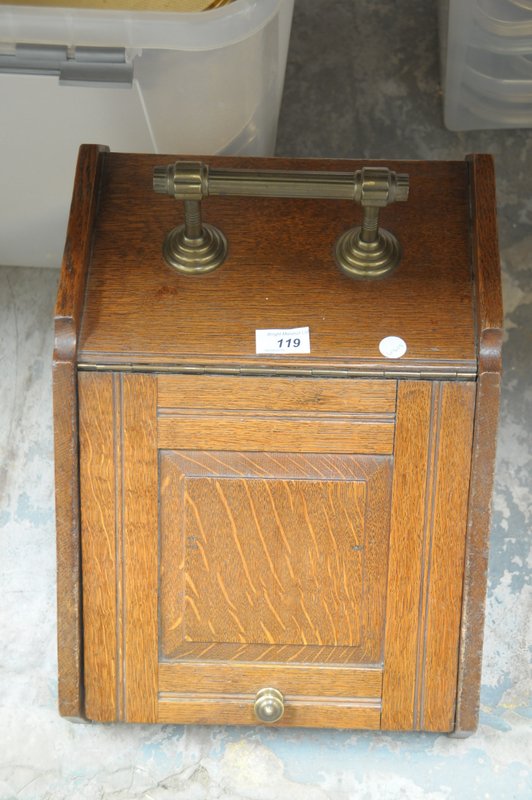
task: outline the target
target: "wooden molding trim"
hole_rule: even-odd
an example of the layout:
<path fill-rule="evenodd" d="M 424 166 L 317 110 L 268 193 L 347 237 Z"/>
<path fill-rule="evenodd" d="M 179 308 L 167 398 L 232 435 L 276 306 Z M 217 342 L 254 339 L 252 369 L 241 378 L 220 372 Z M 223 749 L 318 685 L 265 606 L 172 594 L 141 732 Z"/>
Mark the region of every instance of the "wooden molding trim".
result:
<path fill-rule="evenodd" d="M 73 360 L 75 357 L 91 249 L 91 242 L 97 207 L 104 156 L 109 148 L 98 145 L 81 145 L 79 152 L 75 175 L 73 192 L 55 309 L 55 328 L 54 359 L 59 360 Z"/>
<path fill-rule="evenodd" d="M 494 161 L 491 155 L 469 155 L 467 159 L 470 170 L 471 216 L 472 242 L 472 263 L 475 281 L 477 316 L 477 329 L 479 356 L 479 374 L 486 372 L 500 372 L 503 330 L 503 314 L 496 211 L 495 178 Z"/>
<path fill-rule="evenodd" d="M 494 477 L 500 389 L 500 375 L 496 373 L 487 373 L 480 376 L 477 387 L 475 424 L 472 453 L 472 475 L 469 500 L 465 558 L 463 598 L 460 643 L 455 734 L 464 736 L 475 732 L 478 723 L 484 620 L 487 579 L 489 541 L 491 518 L 491 500 Z"/>
<path fill-rule="evenodd" d="M 456 572 L 460 575 L 464 556 L 465 514 L 467 506 L 467 482 L 456 476 L 469 475 L 475 388 L 472 384 L 405 382 L 399 388 L 391 526 L 390 563 L 388 578 L 388 601 L 385 643 L 382 719 L 382 729 L 451 731 L 454 721 L 462 584 L 449 578 Z"/>
<path fill-rule="evenodd" d="M 483 638 L 491 515 L 491 500 L 494 478 L 501 378 L 501 355 L 503 331 L 503 314 L 496 218 L 495 178 L 493 157 L 486 155 L 473 155 L 468 157 L 471 177 L 472 251 L 473 268 L 476 281 L 479 352 L 479 377 L 477 383 L 475 425 L 472 452 L 472 472 L 469 501 L 464 573 L 463 603 L 461 623 L 455 735 L 464 736 L 472 734 L 478 726 Z"/>
<path fill-rule="evenodd" d="M 96 146 L 82 146 L 79 154 L 64 255 L 55 310 L 55 337 L 53 363 L 53 387 L 57 564 L 58 668 L 59 692 L 59 710 L 62 715 L 75 718 L 84 716 L 82 645 L 78 450 L 78 416 L 76 354 L 81 312 L 90 254 L 90 240 L 97 203 L 97 197 L 103 154 L 107 148 Z"/>

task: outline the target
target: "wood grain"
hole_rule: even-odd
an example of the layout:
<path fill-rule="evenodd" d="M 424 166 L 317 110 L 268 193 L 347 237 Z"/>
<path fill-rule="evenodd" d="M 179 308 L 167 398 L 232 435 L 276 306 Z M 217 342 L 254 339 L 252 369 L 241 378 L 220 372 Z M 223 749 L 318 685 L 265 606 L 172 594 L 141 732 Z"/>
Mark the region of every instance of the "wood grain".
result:
<path fill-rule="evenodd" d="M 381 663 L 382 631 L 372 629 L 366 625 L 367 635 L 358 647 L 325 646 L 244 644 L 240 645 L 210 642 L 175 645 L 168 656 L 171 661 L 181 661 L 194 662 L 207 660 L 220 661 L 271 663 L 332 665 L 365 664 Z M 368 616 L 372 607 L 368 601 L 366 608 Z M 380 633 L 377 647 L 373 641 Z M 384 596 L 380 604 L 384 604 Z"/>
<path fill-rule="evenodd" d="M 383 729 L 409 730 L 413 728 L 418 647 L 420 600 L 420 584 L 422 579 L 423 545 L 425 534 L 425 504 L 427 480 L 431 463 L 429 453 L 431 424 L 432 384 L 422 382 L 405 382 L 399 384 L 394 459 L 394 469 L 390 531 L 390 547 L 387 594 L 388 598 L 385 640 L 382 722 Z"/>
<path fill-rule="evenodd" d="M 381 210 L 382 225 L 397 234 L 403 248 L 403 261 L 394 275 L 377 282 L 352 281 L 341 273 L 333 261 L 333 245 L 340 234 L 360 221 L 361 211 L 349 201 L 214 197 L 203 200 L 205 220 L 220 227 L 228 237 L 230 254 L 222 268 L 197 280 L 174 273 L 160 255 L 165 234 L 180 221 L 181 210 L 173 199 L 152 193 L 152 167 L 174 161 L 176 156 L 163 156 L 111 154 L 107 159 L 83 326 L 81 358 L 86 363 L 213 364 L 272 367 L 385 369 L 391 366 L 378 350 L 382 337 L 399 334 L 408 344 L 407 355 L 392 366 L 398 370 L 475 369 L 476 361 L 470 269 L 468 172 L 465 162 L 386 162 L 392 168 L 411 175 L 410 199 Z M 309 325 L 312 351 L 308 356 L 256 356 L 255 329 L 289 327 Z M 205 158 L 212 167 L 352 171 L 368 162 L 350 161 L 231 158 Z"/>
<path fill-rule="evenodd" d="M 156 430 L 156 378 L 144 375 L 123 375 L 123 441 L 122 446 L 124 507 L 123 511 L 125 604 L 124 611 L 125 643 L 124 665 L 125 719 L 130 722 L 155 722 L 157 715 L 157 646 L 158 635 L 157 608 L 158 518 L 158 480 Z"/>
<path fill-rule="evenodd" d="M 392 419 L 380 421 L 369 415 L 364 418 L 358 417 L 321 415 L 309 416 L 280 416 L 265 414 L 261 416 L 236 414 L 183 413 L 179 415 L 160 416 L 157 423 L 158 446 L 162 449 L 232 450 L 238 441 L 238 449 L 248 451 L 271 450 L 281 452 L 302 452 L 378 454 L 390 454 L 393 449 L 394 426 Z"/>
<path fill-rule="evenodd" d="M 76 368 L 75 363 L 82 305 L 90 254 L 90 243 L 96 211 L 99 181 L 105 148 L 82 147 L 78 161 L 54 319 L 53 392 L 57 565 L 58 691 L 60 715 L 79 719 L 84 716 L 82 632 L 78 452 L 78 436 Z"/>
<path fill-rule="evenodd" d="M 462 735 L 471 734 L 476 730 L 478 723 L 482 659 L 482 651 L 488 565 L 488 554 L 491 514 L 491 502 L 494 476 L 501 376 L 497 373 L 486 373 L 481 375 L 477 384 L 475 425 L 472 452 L 472 466 L 468 513 L 464 576 L 464 590 L 462 614 L 455 733 Z"/>
<path fill-rule="evenodd" d="M 430 537 L 426 544 L 429 552 L 428 570 L 425 574 L 424 603 L 426 614 L 422 630 L 423 642 L 423 658 L 421 671 L 418 675 L 418 683 L 421 687 L 417 726 L 420 730 L 437 731 L 452 731 L 454 724 L 456 697 L 459 634 L 461 617 L 462 589 L 467 509 L 469 490 L 467 478 L 470 472 L 472 433 L 475 397 L 475 384 L 443 384 L 436 399 L 438 406 L 438 436 L 432 500 L 433 506 Z"/>
<path fill-rule="evenodd" d="M 381 656 L 385 573 L 390 484 L 389 459 L 305 454 L 264 454 L 172 452 L 161 455 L 161 647 L 166 658 L 242 659 L 333 661 L 378 661 Z"/>
<path fill-rule="evenodd" d="M 503 331 L 503 319 L 502 296 L 496 212 L 495 177 L 493 156 L 487 155 L 473 155 L 468 157 L 468 164 L 470 172 L 472 258 L 475 279 L 475 293 L 478 312 L 476 321 L 479 355 L 479 373 L 490 371 L 500 372 Z"/>
<path fill-rule="evenodd" d="M 120 466 L 115 457 L 117 443 L 120 439 L 119 400 L 115 375 L 88 373 L 79 376 L 80 495 L 81 505 L 83 575 L 83 618 L 85 665 L 85 711 L 89 720 L 112 721 L 119 718 L 118 702 L 120 682 L 118 678 L 119 665 L 117 608 L 121 602 L 116 580 L 120 557 L 117 535 L 118 531 L 117 518 L 121 504 L 116 502 L 121 484 L 121 475 L 116 473 Z"/>
<path fill-rule="evenodd" d="M 313 698 L 297 698 L 287 697 L 284 716 L 270 727 L 285 727 L 290 726 L 315 728 L 380 729 L 380 703 L 376 701 L 329 700 L 321 697 Z M 185 723 L 200 724 L 230 724 L 254 726 L 263 725 L 257 719 L 253 711 L 253 704 L 255 697 L 251 695 L 237 696 L 232 695 L 191 701 L 188 697 L 180 697 L 176 695 L 172 699 L 160 700 L 158 707 L 158 722 L 164 724 L 181 724 Z"/>
<path fill-rule="evenodd" d="M 478 311 L 477 327 L 479 342 L 479 377 L 477 383 L 476 406 L 464 573 L 464 584 L 455 729 L 456 735 L 465 736 L 474 732 L 478 724 L 482 653 L 492 495 L 495 463 L 501 377 L 501 355 L 503 331 L 503 312 L 497 230 L 494 166 L 492 157 L 483 155 L 468 156 L 471 178 L 472 236 L 472 255 Z"/>
<path fill-rule="evenodd" d="M 56 309 L 54 367 L 54 412 L 57 486 L 60 707 L 63 715 L 83 714 L 80 592 L 79 491 L 82 507 L 87 712 L 93 719 L 141 722 L 257 724 L 252 709 L 255 692 L 268 682 L 286 693 L 287 709 L 281 724 L 470 732 L 477 725 L 490 495 L 492 486 L 502 327 L 492 161 L 475 155 L 465 163 L 388 162 L 390 167 L 411 175 L 410 201 L 382 210 L 382 223 L 400 239 L 404 257 L 395 275 L 376 283 L 353 282 L 339 272 L 330 255 L 337 236 L 360 219 L 360 210 L 347 201 L 207 198 L 203 218 L 223 229 L 230 242 L 229 258 L 220 270 L 197 280 L 177 275 L 161 259 L 162 238 L 180 217 L 179 203 L 152 193 L 152 168 L 176 157 L 114 154 L 89 146 L 81 151 Z M 312 352 L 302 356 L 256 356 L 255 328 L 310 326 Z M 212 167 L 355 170 L 365 162 L 270 160 L 211 158 Z M 393 333 L 407 341 L 407 355 L 393 364 L 379 354 L 379 340 Z M 122 370 L 114 374 L 80 373 L 79 485 L 76 364 Z M 157 374 L 157 370 L 234 372 L 259 370 L 261 375 Z M 433 375 L 476 374 L 479 382 L 437 382 Z M 299 377 L 273 377 L 284 370 L 300 371 Z M 376 380 L 387 372 L 404 380 Z M 151 375 L 135 373 L 143 364 Z"/>
<path fill-rule="evenodd" d="M 109 148 L 93 145 L 81 145 L 75 173 L 73 193 L 54 315 L 56 326 L 55 356 L 61 360 L 74 358 L 80 326 L 91 251 L 91 247 L 98 207 L 100 183 L 104 167 L 104 161 Z M 58 336 L 57 325 L 60 329 Z"/>
<path fill-rule="evenodd" d="M 311 666 L 269 665 L 255 665 L 218 662 L 220 663 L 176 664 L 160 663 L 159 668 L 159 692 L 164 693 L 193 693 L 226 694 L 230 692 L 245 694 L 255 694 L 260 688 L 270 685 L 272 680 L 283 694 L 347 698 L 380 698 L 382 691 L 382 669 L 358 667 L 322 667 L 319 671 Z"/>
<path fill-rule="evenodd" d="M 396 381 L 382 381 L 331 379 L 323 380 L 299 378 L 276 378 L 273 382 L 271 377 L 223 377 L 208 375 L 200 376 L 158 375 L 158 410 L 205 408 L 225 410 L 230 409 L 279 411 L 361 413 L 394 413 L 396 398 Z"/>
<path fill-rule="evenodd" d="M 156 721 L 157 668 L 157 560 L 158 556 L 157 487 L 157 453 L 155 440 L 156 384 L 154 377 L 84 373 L 79 376 L 82 527 L 84 581 L 83 602 L 84 619 L 86 714 L 92 720 Z"/>
<path fill-rule="evenodd" d="M 422 384 L 400 387 L 392 515 L 382 723 L 384 728 L 450 731 L 453 727 L 455 707 L 466 515 L 470 463 L 475 384 L 437 383 L 424 389 Z M 411 464 L 418 463 L 421 469 L 411 474 L 407 484 L 402 472 L 405 454 Z M 406 422 L 401 418 L 402 404 L 406 400 L 411 412 L 416 406 L 419 416 Z M 417 447 L 417 452 L 404 453 L 404 439 L 412 422 L 410 446 Z M 410 390 L 419 396 L 414 404 Z"/>
<path fill-rule="evenodd" d="M 62 716 L 80 718 L 84 717 L 82 623 L 81 602 L 81 571 L 79 503 L 78 447 L 77 393 L 75 366 L 71 363 L 54 361 L 53 378 L 55 497 L 57 557 L 57 636 L 58 658 L 58 690 L 59 710 Z"/>
<path fill-rule="evenodd" d="M 360 645 L 360 597 L 362 590 L 362 550 L 364 534 L 365 486 L 353 481 L 317 481 L 304 477 L 293 480 L 216 478 L 195 478 L 185 481 L 184 504 L 186 547 L 183 635 L 186 642 L 217 642 L 349 646 Z M 248 522 L 251 518 L 255 523 L 255 535 L 250 535 Z M 338 572 L 332 566 L 339 561 L 342 567 Z"/>

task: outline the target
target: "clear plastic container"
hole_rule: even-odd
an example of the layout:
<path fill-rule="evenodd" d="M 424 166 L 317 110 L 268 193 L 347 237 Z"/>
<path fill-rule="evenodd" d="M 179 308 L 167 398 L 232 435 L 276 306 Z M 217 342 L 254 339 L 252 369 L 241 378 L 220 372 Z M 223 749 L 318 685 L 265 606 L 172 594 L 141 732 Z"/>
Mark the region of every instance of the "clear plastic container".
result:
<path fill-rule="evenodd" d="M 532 127 L 532 0 L 440 0 L 440 31 L 444 101 L 444 120 L 447 127 L 452 130 Z"/>
<path fill-rule="evenodd" d="M 271 155 L 274 151 L 294 0 L 236 0 L 220 8 L 200 13 L 181 13 L 0 5 L 0 174 L 0 264 L 55 266 L 60 264 L 78 146 L 85 141 L 107 144 L 115 151 L 197 154 Z M 38 166 L 39 181 L 21 183 L 29 166 Z"/>

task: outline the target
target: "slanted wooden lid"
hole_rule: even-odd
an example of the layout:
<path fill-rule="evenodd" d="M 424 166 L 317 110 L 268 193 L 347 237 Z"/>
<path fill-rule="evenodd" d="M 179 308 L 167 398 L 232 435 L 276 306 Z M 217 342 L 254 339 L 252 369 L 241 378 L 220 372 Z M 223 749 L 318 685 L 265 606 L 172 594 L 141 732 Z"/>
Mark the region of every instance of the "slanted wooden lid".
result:
<path fill-rule="evenodd" d="M 188 368 L 336 372 L 380 375 L 391 372 L 428 376 L 474 376 L 477 371 L 479 322 L 474 313 L 479 304 L 473 277 L 470 169 L 467 162 L 385 162 L 387 167 L 410 175 L 410 199 L 381 210 L 381 224 L 396 234 L 403 248 L 403 260 L 394 274 L 380 281 L 362 282 L 345 277 L 335 264 L 333 249 L 337 237 L 361 219 L 361 209 L 350 201 L 229 198 L 213 197 L 202 201 L 204 220 L 221 228 L 229 242 L 229 258 L 216 272 L 200 277 L 185 277 L 168 267 L 162 255 L 163 236 L 184 217 L 180 202 L 152 192 L 152 168 L 177 160 L 175 156 L 108 154 L 98 156 L 103 161 L 98 208 L 94 219 L 88 277 L 78 347 L 78 364 L 90 365 L 176 369 Z M 307 355 L 255 355 L 255 329 L 310 327 L 311 352 Z M 376 162 L 315 160 L 204 158 L 212 167 L 352 171 Z M 380 354 L 379 343 L 387 336 L 402 337 L 408 349 L 401 359 L 390 359 Z M 500 293 L 496 274 L 491 276 L 492 290 Z M 494 202 L 489 193 L 484 205 Z"/>

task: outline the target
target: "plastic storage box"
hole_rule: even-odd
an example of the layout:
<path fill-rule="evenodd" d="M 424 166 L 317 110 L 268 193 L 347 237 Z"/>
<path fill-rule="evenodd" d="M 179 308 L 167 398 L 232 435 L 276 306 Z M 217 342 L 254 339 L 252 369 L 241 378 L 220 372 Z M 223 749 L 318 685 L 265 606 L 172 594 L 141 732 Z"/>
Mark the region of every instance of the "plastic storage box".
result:
<path fill-rule="evenodd" d="M 445 126 L 452 130 L 532 127 L 532 0 L 439 0 Z"/>
<path fill-rule="evenodd" d="M 223 7 L 200 13 L 172 13 L 161 11 L 131 11 L 0 4 L 0 264 L 43 266 L 60 266 L 78 147 L 83 142 L 104 142 L 119 151 L 201 154 L 271 155 L 274 150 L 294 0 L 238 0 Z"/>

